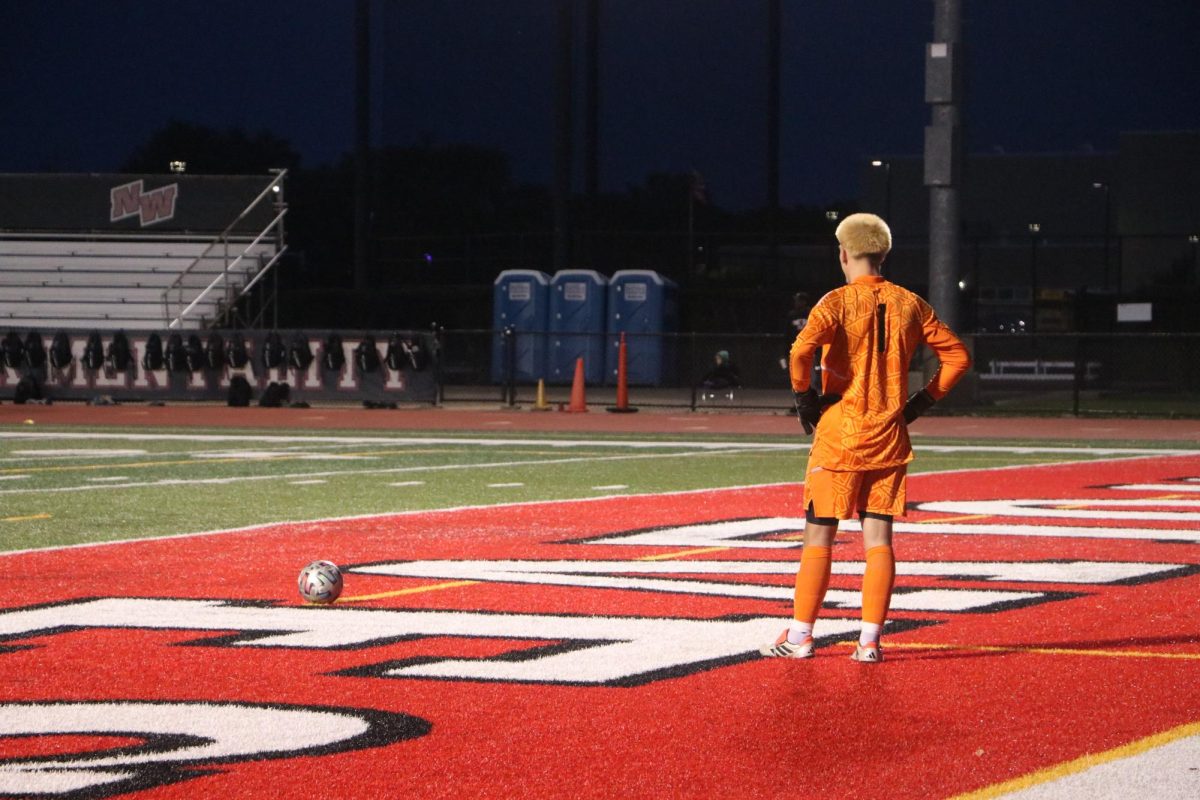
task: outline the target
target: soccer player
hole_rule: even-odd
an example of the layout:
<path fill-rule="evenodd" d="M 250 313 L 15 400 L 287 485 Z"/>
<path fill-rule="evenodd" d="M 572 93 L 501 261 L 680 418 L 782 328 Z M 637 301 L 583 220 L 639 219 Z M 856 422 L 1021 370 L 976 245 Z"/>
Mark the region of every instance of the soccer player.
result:
<path fill-rule="evenodd" d="M 970 367 L 969 352 L 922 298 L 882 277 L 881 270 L 892 243 L 888 224 L 873 214 L 851 214 L 838 226 L 839 260 L 847 284 L 827 294 L 816 304 L 790 349 L 789 370 L 798 415 L 806 433 L 813 433 L 804 486 L 806 517 L 803 552 L 795 584 L 794 619 L 774 643 L 761 648 L 762 655 L 795 658 L 813 657 L 813 626 L 824 599 L 831 572 L 831 550 L 839 521 L 860 515 L 866 559 L 862 593 L 862 629 L 852 659 L 870 664 L 884 660 L 879 640 L 889 610 L 895 570 L 892 542 L 893 517 L 905 511 L 906 467 L 913 458 L 907 426 L 946 394 Z M 941 364 L 925 388 L 906 399 L 909 363 L 922 343 L 932 349 Z M 823 397 L 811 384 L 813 354 L 822 346 Z"/>

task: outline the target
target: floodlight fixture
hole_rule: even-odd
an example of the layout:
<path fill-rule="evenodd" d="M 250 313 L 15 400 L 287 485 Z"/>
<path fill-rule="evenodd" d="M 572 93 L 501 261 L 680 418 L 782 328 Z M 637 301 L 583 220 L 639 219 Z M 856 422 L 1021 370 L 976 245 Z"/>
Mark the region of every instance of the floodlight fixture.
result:
<path fill-rule="evenodd" d="M 186 162 L 182 160 L 173 160 L 169 162 L 169 170 L 173 173 L 182 173 L 186 172 L 187 166 Z"/>

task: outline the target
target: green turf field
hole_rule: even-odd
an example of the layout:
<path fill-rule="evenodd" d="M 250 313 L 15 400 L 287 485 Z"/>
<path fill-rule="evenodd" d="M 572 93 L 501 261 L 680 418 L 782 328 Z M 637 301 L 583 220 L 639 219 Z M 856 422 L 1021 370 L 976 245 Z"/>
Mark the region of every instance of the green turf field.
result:
<path fill-rule="evenodd" d="M 450 507 L 792 482 L 801 480 L 808 441 L 706 435 L 664 438 L 621 436 L 522 434 L 487 435 L 416 431 L 387 432 L 40 428 L 0 427 L 0 550 L 15 550 L 223 529 L 265 523 Z M 1112 457 L 1168 448 L 1164 443 L 920 440 L 913 473 Z"/>

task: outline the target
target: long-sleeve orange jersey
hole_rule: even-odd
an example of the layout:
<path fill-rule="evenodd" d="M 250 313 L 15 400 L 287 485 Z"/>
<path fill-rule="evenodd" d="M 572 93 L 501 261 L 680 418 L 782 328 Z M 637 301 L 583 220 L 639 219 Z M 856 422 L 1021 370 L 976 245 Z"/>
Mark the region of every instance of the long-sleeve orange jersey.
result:
<path fill-rule="evenodd" d="M 815 430 L 809 465 L 837 471 L 861 471 L 882 469 L 910 462 L 913 457 L 907 427 L 903 420 L 909 364 L 922 342 L 932 348 L 941 364 L 925 388 L 936 399 L 941 399 L 970 368 L 970 356 L 965 346 L 936 315 L 931 306 L 915 294 L 876 275 L 862 276 L 824 296 L 810 312 L 807 323 L 798 335 L 790 350 L 790 375 L 793 389 L 799 393 L 809 388 L 813 356 L 818 347 L 826 348 L 822 357 L 823 393 L 841 395 L 841 400 L 827 408 Z"/>

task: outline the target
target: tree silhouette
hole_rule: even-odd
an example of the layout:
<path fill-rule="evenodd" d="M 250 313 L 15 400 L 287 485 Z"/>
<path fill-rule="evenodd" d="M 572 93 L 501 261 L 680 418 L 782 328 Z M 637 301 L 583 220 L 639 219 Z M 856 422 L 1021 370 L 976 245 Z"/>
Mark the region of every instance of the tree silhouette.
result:
<path fill-rule="evenodd" d="M 159 173 L 167 171 L 171 161 L 186 161 L 188 174 L 264 174 L 271 168 L 294 169 L 299 166 L 300 158 L 289 142 L 267 131 L 251 135 L 238 128 L 219 131 L 202 125 L 173 120 L 162 129 L 153 133 L 145 143 L 137 147 L 120 170 L 127 173 Z"/>

